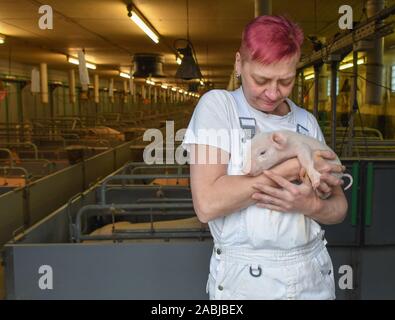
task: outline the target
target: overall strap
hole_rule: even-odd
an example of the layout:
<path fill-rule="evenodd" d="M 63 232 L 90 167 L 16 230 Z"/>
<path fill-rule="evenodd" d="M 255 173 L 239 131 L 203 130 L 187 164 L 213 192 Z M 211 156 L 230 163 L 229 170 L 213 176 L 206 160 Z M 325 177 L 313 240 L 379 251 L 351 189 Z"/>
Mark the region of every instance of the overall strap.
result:
<path fill-rule="evenodd" d="M 308 113 L 303 109 L 295 105 L 292 100 L 291 100 L 287 98 L 286 100 L 288 104 L 294 104 L 294 109 L 293 107 L 296 123 L 296 132 L 309 136 L 310 134 L 309 130 L 308 129 Z"/>
<path fill-rule="evenodd" d="M 256 119 L 252 117 L 247 105 L 244 101 L 243 93 L 241 87 L 235 91 L 231 91 L 230 93 L 234 99 L 237 110 L 236 110 L 239 118 L 239 122 L 240 126 L 243 130 L 245 132 L 247 140 L 248 139 L 252 139 L 256 133 Z"/>

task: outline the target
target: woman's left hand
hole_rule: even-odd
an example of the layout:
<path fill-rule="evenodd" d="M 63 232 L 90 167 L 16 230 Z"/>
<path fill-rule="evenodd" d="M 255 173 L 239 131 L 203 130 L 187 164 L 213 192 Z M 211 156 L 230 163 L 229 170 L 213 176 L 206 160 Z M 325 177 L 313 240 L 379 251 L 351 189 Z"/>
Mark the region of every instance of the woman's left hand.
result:
<path fill-rule="evenodd" d="M 257 201 L 256 206 L 280 212 L 295 212 L 304 214 L 308 216 L 315 212 L 316 209 L 320 200 L 314 191 L 308 178 L 303 179 L 301 184 L 297 185 L 290 182 L 284 178 L 270 171 L 264 171 L 265 176 L 275 182 L 280 188 L 271 187 L 271 186 L 260 183 L 255 184 L 254 188 L 258 191 L 252 195 L 252 199 Z"/>

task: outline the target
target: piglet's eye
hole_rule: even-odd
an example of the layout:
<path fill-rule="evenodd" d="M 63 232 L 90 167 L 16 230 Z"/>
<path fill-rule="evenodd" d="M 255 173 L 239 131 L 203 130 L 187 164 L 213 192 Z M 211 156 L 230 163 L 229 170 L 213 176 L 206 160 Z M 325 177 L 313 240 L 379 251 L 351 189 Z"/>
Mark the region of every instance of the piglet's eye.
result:
<path fill-rule="evenodd" d="M 262 151 L 260 154 L 260 156 L 264 155 L 265 153 L 265 151 Z"/>

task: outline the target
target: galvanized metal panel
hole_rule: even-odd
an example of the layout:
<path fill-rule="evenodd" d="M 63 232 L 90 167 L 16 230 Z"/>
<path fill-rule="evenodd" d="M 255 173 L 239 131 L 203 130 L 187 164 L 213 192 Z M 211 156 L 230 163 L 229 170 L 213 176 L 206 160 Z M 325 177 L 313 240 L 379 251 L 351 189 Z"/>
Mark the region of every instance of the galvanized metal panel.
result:
<path fill-rule="evenodd" d="M 96 199 L 95 191 L 92 189 L 90 190 L 78 195 L 66 204 L 62 206 L 58 209 L 38 222 L 30 228 L 19 238 L 17 238 L 18 243 L 28 244 L 47 243 L 70 243 L 70 229 L 69 225 L 70 219 L 74 219 L 77 212 L 82 206 L 95 203 Z"/>
<path fill-rule="evenodd" d="M 45 217 L 68 201 L 73 196 L 78 193 L 83 191 L 83 168 L 81 163 L 79 163 L 41 179 L 35 182 L 29 186 L 29 197 L 30 219 L 30 223 L 33 224 Z"/>
<path fill-rule="evenodd" d="M 395 224 L 394 203 L 395 162 L 376 162 L 369 168 L 368 165 L 365 169 L 364 176 L 366 179 L 364 186 L 362 199 L 364 200 L 363 206 L 364 206 L 363 218 L 364 230 L 364 243 L 370 245 L 370 244 L 379 245 L 383 244 L 388 245 L 388 244 L 395 245 L 395 235 L 394 228 Z"/>
<path fill-rule="evenodd" d="M 7 193 L 0 196 L 0 246 L 12 239 L 14 231 L 24 225 L 23 189 L 17 189 L 12 192 Z"/>
<path fill-rule="evenodd" d="M 91 182 L 103 178 L 108 175 L 116 169 L 114 166 L 114 150 L 110 150 L 88 159 L 84 162 L 85 168 L 85 178 L 87 182 Z"/>
<path fill-rule="evenodd" d="M 6 275 L 9 282 L 7 293 L 7 298 L 12 299 L 167 299 L 207 299 L 206 289 L 209 261 L 212 250 L 212 242 L 187 241 L 181 242 L 102 244 L 69 244 L 47 245 L 18 245 L 7 247 L 6 256 Z M 53 289 L 40 289 L 39 284 L 40 278 L 44 275 L 39 273 L 39 268 L 44 265 L 52 269 Z M 14 264 L 13 270 L 9 273 L 8 266 L 9 262 Z"/>
<path fill-rule="evenodd" d="M 395 246 L 383 246 L 381 247 L 366 247 L 362 249 L 361 254 L 360 269 L 361 267 L 361 299 L 388 299 L 395 300 L 395 279 L 394 275 L 395 265 Z"/>
<path fill-rule="evenodd" d="M 328 246 L 328 251 L 331 257 L 333 266 L 335 282 L 336 294 L 336 300 L 352 300 L 359 299 L 360 293 L 360 277 L 358 277 L 359 258 L 360 252 L 359 248 L 355 247 L 350 247 Z M 342 285 L 344 280 L 342 277 L 345 275 L 344 271 L 340 268 L 345 266 L 349 266 L 353 270 L 354 276 L 352 280 L 352 288 L 346 288 Z"/>
<path fill-rule="evenodd" d="M 115 164 L 117 168 L 121 167 L 122 166 L 129 161 L 133 160 L 132 159 L 132 153 L 130 149 L 130 147 L 132 144 L 132 142 L 127 142 L 129 143 L 125 143 L 120 146 L 116 147 L 114 151 L 115 151 Z"/>

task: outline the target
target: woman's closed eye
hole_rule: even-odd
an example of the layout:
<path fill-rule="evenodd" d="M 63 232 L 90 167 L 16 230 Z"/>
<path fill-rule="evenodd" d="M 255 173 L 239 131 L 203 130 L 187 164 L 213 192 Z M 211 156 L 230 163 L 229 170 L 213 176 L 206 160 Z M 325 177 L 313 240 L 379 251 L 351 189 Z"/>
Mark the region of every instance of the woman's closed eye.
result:
<path fill-rule="evenodd" d="M 259 81 L 255 80 L 255 83 L 259 86 L 261 86 L 267 84 L 268 80 L 261 80 Z"/>
<path fill-rule="evenodd" d="M 280 84 L 284 86 L 288 86 L 292 84 L 293 82 L 293 78 L 289 80 L 284 80 L 280 81 Z"/>

